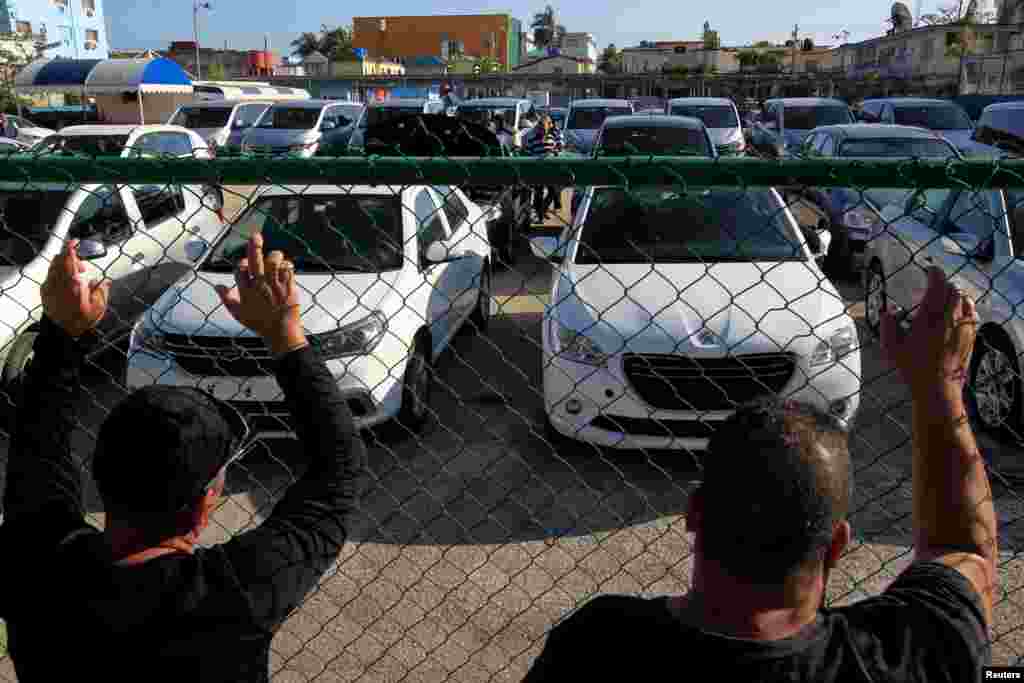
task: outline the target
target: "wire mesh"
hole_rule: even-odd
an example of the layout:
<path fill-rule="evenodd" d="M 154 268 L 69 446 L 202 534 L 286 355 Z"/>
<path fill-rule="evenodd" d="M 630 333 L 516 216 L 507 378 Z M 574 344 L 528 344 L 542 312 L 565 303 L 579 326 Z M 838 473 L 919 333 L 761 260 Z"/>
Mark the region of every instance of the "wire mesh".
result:
<path fill-rule="evenodd" d="M 925 268 L 937 264 L 977 300 L 982 323 L 968 389 L 973 421 L 993 479 L 1002 551 L 993 633 L 993 664 L 1014 664 L 1023 651 L 1020 600 L 1021 371 L 1024 180 L 1020 162 L 710 160 L 668 157 L 539 160 L 512 158 L 137 159 L 15 156 L 0 164 L 0 340 L 7 413 L 12 415 L 41 307 L 37 289 L 65 239 L 78 238 L 88 274 L 113 281 L 111 310 L 102 323 L 103 350 L 91 357 L 74 445 L 86 464 L 99 423 L 126 391 L 155 383 L 200 386 L 234 402 L 262 438 L 229 475 L 229 490 L 202 541 L 215 544 L 257 526 L 295 478 L 289 418 L 261 343 L 234 325 L 212 291 L 229 280 L 247 235 L 257 231 L 296 263 L 304 327 L 326 358 L 370 449 L 367 482 L 343 553 L 273 640 L 270 669 L 278 680 L 519 680 L 558 619 L 599 592 L 682 593 L 690 583 L 693 557 L 684 519 L 689 494 L 700 480 L 706 438 L 736 405 L 766 392 L 799 398 L 833 415 L 849 428 L 856 486 L 851 520 L 856 536 L 827 587 L 833 607 L 876 594 L 908 564 L 912 554 L 909 396 L 882 359 L 875 331 L 882 303 L 911 313 L 922 292 Z M 100 526 L 104 513 L 94 488 L 86 505 Z M 0 673 L 14 681 L 9 660 Z"/>

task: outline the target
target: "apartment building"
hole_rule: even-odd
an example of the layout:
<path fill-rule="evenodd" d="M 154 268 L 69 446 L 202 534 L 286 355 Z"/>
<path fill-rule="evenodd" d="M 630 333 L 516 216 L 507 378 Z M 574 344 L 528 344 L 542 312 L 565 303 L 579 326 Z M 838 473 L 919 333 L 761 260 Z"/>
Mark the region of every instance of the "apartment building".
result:
<path fill-rule="evenodd" d="M 0 0 L 0 34 L 18 34 L 30 37 L 44 49 L 41 54 L 47 58 L 94 59 L 100 60 L 109 58 L 110 44 L 105 25 L 102 0 Z"/>

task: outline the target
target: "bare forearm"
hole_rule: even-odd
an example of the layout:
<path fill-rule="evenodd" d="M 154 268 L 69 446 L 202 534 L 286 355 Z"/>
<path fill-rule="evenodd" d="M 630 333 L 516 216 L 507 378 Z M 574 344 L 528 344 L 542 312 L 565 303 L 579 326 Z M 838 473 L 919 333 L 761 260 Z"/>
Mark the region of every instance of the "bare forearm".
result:
<path fill-rule="evenodd" d="M 982 457 L 967 419 L 961 391 L 956 385 L 915 396 L 913 404 L 913 501 L 915 541 L 918 548 L 949 548 L 978 554 L 994 565 L 997 554 L 997 528 L 991 489 Z"/>

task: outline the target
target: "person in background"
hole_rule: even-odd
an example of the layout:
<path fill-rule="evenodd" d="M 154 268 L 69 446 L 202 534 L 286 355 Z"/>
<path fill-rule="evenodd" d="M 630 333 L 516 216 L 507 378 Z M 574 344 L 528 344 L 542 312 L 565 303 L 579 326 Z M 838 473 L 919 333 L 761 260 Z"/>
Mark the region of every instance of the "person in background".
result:
<path fill-rule="evenodd" d="M 550 116 L 544 114 L 540 119 L 539 124 L 529 130 L 524 141 L 524 147 L 529 155 L 538 158 L 552 158 L 557 156 L 563 151 L 564 143 L 561 131 L 555 125 Z M 549 207 L 553 205 L 557 212 L 561 210 L 561 193 L 560 188 L 553 186 L 540 186 L 535 189 L 534 200 L 534 206 L 537 221 L 543 221 L 547 218 Z"/>
<path fill-rule="evenodd" d="M 692 584 L 687 594 L 653 598 L 609 595 L 595 598 L 553 629 L 524 681 L 629 680 L 642 668 L 644 681 L 680 681 L 680 669 L 718 671 L 728 680 L 776 682 L 901 681 L 981 682 L 981 668 L 991 657 L 990 629 L 996 584 L 997 522 L 986 468 L 967 419 L 963 390 L 979 322 L 973 302 L 947 282 L 942 271 L 933 267 L 926 295 L 907 332 L 888 312 L 883 316 L 883 350 L 909 388 L 912 406 L 912 481 L 913 561 L 882 594 L 839 608 L 825 608 L 826 586 L 850 540 L 852 477 L 847 435 L 833 419 L 809 406 L 771 398 L 742 407 L 713 433 L 701 485 L 691 495 L 685 524 L 694 537 Z"/>
<path fill-rule="evenodd" d="M 78 678 L 108 681 L 138 680 L 143 671 L 184 681 L 268 681 L 270 643 L 284 620 L 296 609 L 337 559 L 348 534 L 348 520 L 355 506 L 366 451 L 332 373 L 304 335 L 293 265 L 279 251 L 263 256 L 262 236 L 254 234 L 235 272 L 236 287 L 216 287 L 222 304 L 239 324 L 260 336 L 266 345 L 298 439 L 289 468 L 302 473 L 261 524 L 213 547 L 200 547 L 197 540 L 223 499 L 227 466 L 248 449 L 246 423 L 230 404 L 198 388 L 154 385 L 133 391 L 111 410 L 97 433 L 92 470 L 106 517 L 102 532 L 83 519 L 82 460 L 72 451 L 72 435 L 86 395 L 80 378 L 85 354 L 100 341 L 93 330 L 106 313 L 110 283 L 86 283 L 74 240 L 53 260 L 42 288 L 43 314 L 15 416 L 4 500 L 6 517 L 0 531 L 7 554 L 1 568 L 0 617 L 6 621 L 9 651 L 19 682 L 66 680 L 69 666 Z M 56 608 L 40 608 L 40 596 Z"/>

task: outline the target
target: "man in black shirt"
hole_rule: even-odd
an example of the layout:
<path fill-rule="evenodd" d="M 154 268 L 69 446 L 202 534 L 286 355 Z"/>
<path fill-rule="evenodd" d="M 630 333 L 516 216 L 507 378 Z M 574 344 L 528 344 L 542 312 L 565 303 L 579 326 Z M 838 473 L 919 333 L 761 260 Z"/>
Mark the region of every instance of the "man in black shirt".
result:
<path fill-rule="evenodd" d="M 105 313 L 109 286 L 84 283 L 74 241 L 53 262 L 41 291 L 44 311 L 16 418 L 5 493 L 6 521 L 0 529 L 5 553 L 0 613 L 8 622 L 10 652 L 20 683 L 81 678 L 106 681 L 172 677 L 183 681 L 268 681 L 269 643 L 285 618 L 295 609 L 336 559 L 346 538 L 346 521 L 355 504 L 365 450 L 329 370 L 306 341 L 300 321 L 293 265 L 278 251 L 263 257 L 261 236 L 255 235 L 238 267 L 235 288 L 218 288 L 223 304 L 240 323 L 259 334 L 276 357 L 276 376 L 295 421 L 295 432 L 309 462 L 304 473 L 260 526 L 213 548 L 197 548 L 196 541 L 222 496 L 226 464 L 241 452 L 245 424 L 229 405 L 192 388 L 152 386 L 134 392 L 113 409 L 98 432 L 93 470 L 107 516 L 103 533 L 84 522 L 80 464 L 70 445 L 84 353 L 96 340 L 92 330 Z"/>
<path fill-rule="evenodd" d="M 771 399 L 743 408 L 713 434 L 701 487 L 692 494 L 686 522 L 695 539 L 692 589 L 684 596 L 645 598 L 613 595 L 596 598 L 555 627 L 525 680 L 529 683 L 544 681 L 645 680 L 830 681 L 979 681 L 990 654 L 988 633 L 996 575 L 996 519 L 986 472 L 964 413 L 963 383 L 975 339 L 977 318 L 973 303 L 949 285 L 939 269 L 931 270 L 929 289 L 908 333 L 887 314 L 883 328 L 883 348 L 910 388 L 913 407 L 913 508 L 915 560 L 883 594 L 843 608 L 823 608 L 828 573 L 835 568 L 849 540 L 850 461 L 845 434 L 827 418 L 806 406 Z"/>

